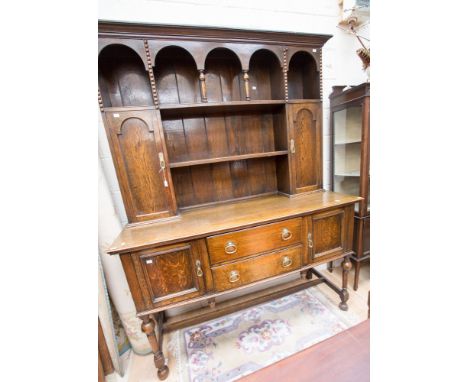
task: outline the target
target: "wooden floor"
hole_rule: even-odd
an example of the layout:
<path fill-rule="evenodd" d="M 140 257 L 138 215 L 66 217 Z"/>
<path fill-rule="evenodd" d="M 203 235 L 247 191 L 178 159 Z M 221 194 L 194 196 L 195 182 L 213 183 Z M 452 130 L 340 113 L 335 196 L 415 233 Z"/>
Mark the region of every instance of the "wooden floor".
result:
<path fill-rule="evenodd" d="M 241 382 L 260 382 L 271 381 L 294 382 L 370 382 L 370 353 L 369 349 L 370 329 L 370 322 L 367 320 L 355 326 L 276 363 L 249 375 L 239 380 Z"/>

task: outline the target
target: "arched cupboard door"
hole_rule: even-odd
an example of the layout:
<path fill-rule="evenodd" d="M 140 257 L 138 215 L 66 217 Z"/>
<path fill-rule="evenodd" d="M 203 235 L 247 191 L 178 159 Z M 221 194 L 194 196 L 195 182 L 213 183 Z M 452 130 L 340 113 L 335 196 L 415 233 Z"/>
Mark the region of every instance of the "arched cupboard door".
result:
<path fill-rule="evenodd" d="M 172 216 L 176 211 L 176 204 L 173 195 L 173 187 L 167 159 L 167 155 L 162 136 L 161 123 L 154 108 L 124 111 L 120 110 L 114 111 L 105 111 L 106 129 L 121 190 L 129 222 L 132 223 Z"/>
<path fill-rule="evenodd" d="M 297 193 L 313 191 L 322 188 L 322 170 L 321 166 L 322 146 L 322 126 L 321 122 L 322 118 L 321 107 L 321 102 L 305 102 L 303 103 L 292 103 L 287 105 L 289 124 L 290 129 L 289 134 L 289 153 L 292 165 L 291 172 L 292 193 Z"/>

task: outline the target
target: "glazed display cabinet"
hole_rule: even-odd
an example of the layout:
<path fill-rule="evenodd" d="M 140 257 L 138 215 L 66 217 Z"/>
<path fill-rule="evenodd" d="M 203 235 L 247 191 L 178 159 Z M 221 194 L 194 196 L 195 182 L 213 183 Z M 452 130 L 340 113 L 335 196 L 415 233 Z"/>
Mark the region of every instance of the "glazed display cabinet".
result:
<path fill-rule="evenodd" d="M 332 162 L 332 190 L 334 191 L 362 197 L 361 201 L 355 205 L 354 216 L 354 234 L 353 247 L 355 254 L 350 257 L 355 266 L 354 290 L 358 290 L 361 262 L 370 258 L 370 163 L 370 83 L 364 83 L 343 91 L 344 86 L 334 86 L 330 98 L 332 137 L 331 141 Z M 332 270 L 333 263 L 329 263 L 329 270 Z"/>
<path fill-rule="evenodd" d="M 322 190 L 322 144 L 321 53 L 323 45 L 331 36 L 207 28 L 99 23 L 99 103 L 129 223 L 108 249 L 109 253 L 120 257 L 143 330 L 150 341 L 159 378 L 166 378 L 169 372 L 162 350 L 163 333 L 200 322 L 323 283 L 336 291 L 340 309 L 346 310 L 349 296 L 347 286 L 352 254 L 354 206 L 360 197 Z M 314 268 L 333 260 L 342 260 L 342 286 L 335 285 Z M 202 308 L 171 317 L 165 315 L 166 310 L 195 303 L 203 304 Z M 242 290 L 245 295 L 221 302 L 218 298 Z M 272 280 L 277 281 L 274 287 L 265 287 Z"/>

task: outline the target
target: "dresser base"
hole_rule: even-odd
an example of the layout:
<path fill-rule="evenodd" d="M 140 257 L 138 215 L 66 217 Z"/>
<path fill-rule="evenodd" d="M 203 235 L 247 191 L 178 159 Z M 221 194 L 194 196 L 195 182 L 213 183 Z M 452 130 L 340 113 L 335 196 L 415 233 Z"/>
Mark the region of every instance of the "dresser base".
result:
<path fill-rule="evenodd" d="M 165 363 L 165 359 L 162 350 L 162 346 L 163 334 L 175 330 L 185 327 L 190 326 L 259 304 L 280 298 L 304 289 L 324 283 L 340 296 L 339 308 L 344 311 L 348 310 L 347 302 L 349 298 L 349 294 L 347 290 L 348 274 L 351 267 L 351 262 L 348 256 L 344 256 L 342 264 L 342 286 L 341 288 L 329 280 L 321 273 L 313 268 L 300 271 L 301 277 L 300 279 L 284 283 L 280 285 L 226 301 L 217 304 L 214 297 L 208 300 L 208 306 L 172 317 L 164 319 L 164 311 L 161 311 L 139 316 L 142 320 L 142 330 L 148 337 L 154 357 L 154 362 L 157 369 L 158 378 L 161 380 L 167 379 L 169 373 L 169 369 Z"/>

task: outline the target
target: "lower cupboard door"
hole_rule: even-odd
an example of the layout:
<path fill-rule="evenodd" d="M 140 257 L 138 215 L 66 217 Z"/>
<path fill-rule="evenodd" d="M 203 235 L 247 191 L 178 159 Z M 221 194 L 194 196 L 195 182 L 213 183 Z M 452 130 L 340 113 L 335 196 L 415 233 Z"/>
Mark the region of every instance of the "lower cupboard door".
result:
<path fill-rule="evenodd" d="M 189 242 L 147 250 L 140 253 L 139 258 L 149 294 L 153 304 L 157 306 L 165 305 L 192 298 L 202 295 L 205 290 L 205 272 L 203 259 L 198 247 L 199 242 Z"/>
<path fill-rule="evenodd" d="M 331 211 L 315 214 L 311 216 L 311 232 L 309 232 L 309 240 L 311 249 L 311 260 L 316 261 L 321 258 L 330 257 L 343 253 L 345 248 L 346 233 L 345 220 L 345 209 L 337 209 Z M 313 242 L 310 242 L 311 237 Z"/>

